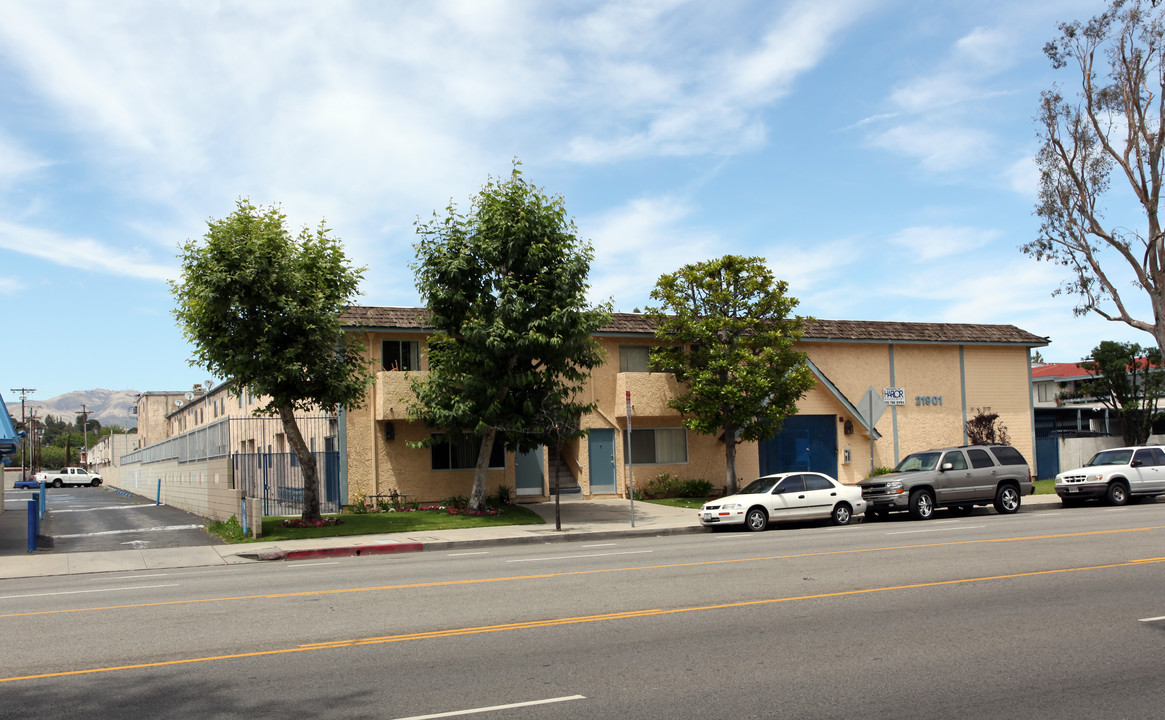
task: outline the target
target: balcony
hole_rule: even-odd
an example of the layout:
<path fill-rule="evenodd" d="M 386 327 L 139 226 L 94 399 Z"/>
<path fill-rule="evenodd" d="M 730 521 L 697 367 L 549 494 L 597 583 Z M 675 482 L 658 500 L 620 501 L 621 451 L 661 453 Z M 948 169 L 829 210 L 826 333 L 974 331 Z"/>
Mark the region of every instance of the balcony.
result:
<path fill-rule="evenodd" d="M 408 405 L 415 401 L 416 397 L 411 388 L 411 380 L 427 376 L 427 371 L 381 371 L 376 373 L 375 387 L 377 415 L 376 420 L 403 420 L 407 418 L 407 411 Z"/>
<path fill-rule="evenodd" d="M 631 391 L 632 412 L 634 417 L 680 417 L 680 413 L 668 407 L 667 403 L 681 392 L 681 387 L 674 375 L 667 373 L 626 372 L 617 374 L 616 389 L 615 417 L 626 418 L 626 393 Z"/>

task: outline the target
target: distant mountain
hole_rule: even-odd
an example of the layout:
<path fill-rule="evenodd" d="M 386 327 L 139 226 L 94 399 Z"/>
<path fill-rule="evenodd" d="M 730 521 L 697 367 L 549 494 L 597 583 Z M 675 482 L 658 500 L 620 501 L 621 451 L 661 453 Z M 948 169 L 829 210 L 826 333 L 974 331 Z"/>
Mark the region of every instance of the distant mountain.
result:
<path fill-rule="evenodd" d="M 87 391 L 75 391 L 44 400 L 27 400 L 25 404 L 26 414 L 32 408 L 36 408 L 36 415 L 40 417 L 51 415 L 59 419 L 71 422 L 79 415 L 83 405 L 88 410 L 90 419 L 96 419 L 103 425 L 117 425 L 121 427 L 136 427 L 136 419 L 131 409 L 136 403 L 139 392 L 134 390 L 113 391 L 102 389 L 95 389 Z M 21 411 L 20 399 L 5 397 L 10 414 L 19 420 Z"/>

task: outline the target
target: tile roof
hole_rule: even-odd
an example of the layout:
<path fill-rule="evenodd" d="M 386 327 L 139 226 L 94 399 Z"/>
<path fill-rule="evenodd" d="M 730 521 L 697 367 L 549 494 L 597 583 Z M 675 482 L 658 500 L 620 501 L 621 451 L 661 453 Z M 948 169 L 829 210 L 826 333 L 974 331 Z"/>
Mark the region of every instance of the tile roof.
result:
<path fill-rule="evenodd" d="M 955 344 L 1000 344 L 1039 347 L 1047 345 L 1050 340 L 1009 325 L 859 321 L 813 320 L 806 323 L 803 339 L 807 341 L 858 342 L 909 342 Z M 427 311 L 423 308 L 349 306 L 340 316 L 342 326 L 353 328 L 413 330 L 428 330 L 426 323 Z M 605 335 L 651 335 L 654 330 L 653 324 L 643 314 L 625 313 L 613 313 L 611 319 L 599 332 Z"/>

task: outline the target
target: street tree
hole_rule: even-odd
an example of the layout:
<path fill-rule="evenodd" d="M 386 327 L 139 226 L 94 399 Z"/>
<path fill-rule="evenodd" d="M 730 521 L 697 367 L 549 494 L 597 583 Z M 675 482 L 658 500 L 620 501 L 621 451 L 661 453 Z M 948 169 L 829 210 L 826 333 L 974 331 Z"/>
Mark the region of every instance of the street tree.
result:
<path fill-rule="evenodd" d="M 1059 37 L 1043 48 L 1055 69 L 1069 68 L 1080 84 L 1070 98 L 1057 87 L 1042 93 L 1037 120 L 1042 146 L 1036 158 L 1041 178 L 1036 213 L 1042 220 L 1038 238 L 1022 247 L 1029 256 L 1068 267 L 1069 279 L 1054 293 L 1075 296 L 1077 316 L 1091 313 L 1151 334 L 1159 349 L 1165 348 L 1165 244 L 1159 212 L 1162 184 L 1165 179 L 1165 125 L 1162 121 L 1165 98 L 1165 31 L 1164 10 L 1140 0 L 1111 0 L 1105 11 L 1086 22 L 1062 22 Z"/>
<path fill-rule="evenodd" d="M 1159 415 L 1158 405 L 1165 390 L 1165 377 L 1162 373 L 1161 352 L 1155 348 L 1142 348 L 1138 343 L 1109 341 L 1102 341 L 1080 365 L 1094 376 L 1085 382 L 1082 388 L 1085 394 L 1093 396 L 1118 414 L 1124 443 L 1128 445 L 1144 444 L 1151 433 L 1153 423 Z"/>
<path fill-rule="evenodd" d="M 304 481 L 303 520 L 312 521 L 320 518 L 317 464 L 294 418 L 296 410 L 334 410 L 341 405 L 353 407 L 361 405 L 372 373 L 362 357 L 362 347 L 343 332 L 338 316 L 356 293 L 363 269 L 351 267 L 338 240 L 324 224 L 293 236 L 285 227 L 286 218 L 279 208 L 257 206 L 242 198 L 227 218 L 208 220 L 208 229 L 201 241 L 189 240 L 181 247 L 182 279 L 171 284 L 178 305 L 173 313 L 194 349 L 190 364 L 225 378 L 236 394 L 248 387 L 252 395 L 268 399 L 254 414 L 280 417 L 285 435 L 298 460 Z"/>
<path fill-rule="evenodd" d="M 508 180 L 491 179 L 474 198 L 468 215 L 451 206 L 427 223 L 417 222 L 417 284 L 434 331 L 428 342 L 428 375 L 412 382 L 418 400 L 410 406 L 410 416 L 441 433 L 420 445 L 469 439 L 478 447 L 469 506 L 474 512 L 484 508 L 488 462 L 496 437 L 510 451 L 527 452 L 545 444 L 555 447 L 579 434 L 578 417 L 596 406 L 579 400 L 577 392 L 604 356 L 594 334 L 611 317 L 604 307 L 590 307 L 586 301 L 587 278 L 594 251 L 588 243 L 579 240 L 561 197 L 548 195 L 525 180 L 516 164 Z"/>
<path fill-rule="evenodd" d="M 650 354 L 652 370 L 673 373 L 686 389 L 668 404 L 683 414 L 683 425 L 696 433 L 721 436 L 725 444 L 727 493 L 736 492 L 736 448 L 741 442 L 762 440 L 778 432 L 785 418 L 796 413 L 796 402 L 816 383 L 803 354 L 793 348 L 803 332 L 805 318 L 790 315 L 799 302 L 787 294 L 787 282 L 776 280 L 762 258 L 727 255 L 718 259 L 688 265 L 660 277 L 650 297 L 660 305 L 649 306 L 644 313 L 653 321 L 660 344 Z"/>

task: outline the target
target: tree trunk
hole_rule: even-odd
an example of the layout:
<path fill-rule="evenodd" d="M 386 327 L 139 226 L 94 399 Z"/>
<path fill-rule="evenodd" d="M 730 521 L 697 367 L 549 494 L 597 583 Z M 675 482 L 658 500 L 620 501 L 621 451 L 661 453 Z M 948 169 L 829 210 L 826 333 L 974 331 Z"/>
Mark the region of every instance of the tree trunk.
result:
<path fill-rule="evenodd" d="M 495 428 L 489 427 L 483 436 L 475 468 L 473 486 L 469 500 L 469 510 L 476 512 L 484 509 L 486 498 L 486 486 L 489 461 L 496 432 Z"/>
<path fill-rule="evenodd" d="M 289 402 L 279 406 L 279 412 L 285 435 L 299 462 L 303 480 L 303 507 L 301 519 L 305 521 L 316 521 L 321 518 L 317 466 L 314 455 L 310 451 L 302 436 L 294 415 L 294 408 Z"/>
<path fill-rule="evenodd" d="M 735 464 L 736 460 L 736 451 L 735 428 L 730 428 L 726 427 L 725 432 L 726 476 L 725 495 L 731 495 L 736 493 L 737 488 Z"/>

